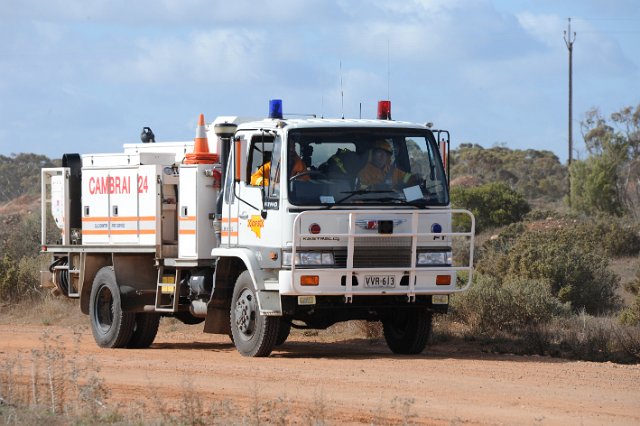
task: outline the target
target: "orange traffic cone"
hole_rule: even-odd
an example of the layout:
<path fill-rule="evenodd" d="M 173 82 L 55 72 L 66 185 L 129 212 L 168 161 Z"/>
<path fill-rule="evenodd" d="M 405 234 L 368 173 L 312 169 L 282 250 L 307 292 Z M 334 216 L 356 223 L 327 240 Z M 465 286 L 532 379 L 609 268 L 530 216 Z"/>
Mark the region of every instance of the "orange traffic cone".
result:
<path fill-rule="evenodd" d="M 218 162 L 218 155 L 214 153 L 209 153 L 208 141 L 205 130 L 205 124 L 204 115 L 200 113 L 198 124 L 196 131 L 196 136 L 194 140 L 195 143 L 193 153 L 186 153 L 184 164 L 213 164 Z"/>

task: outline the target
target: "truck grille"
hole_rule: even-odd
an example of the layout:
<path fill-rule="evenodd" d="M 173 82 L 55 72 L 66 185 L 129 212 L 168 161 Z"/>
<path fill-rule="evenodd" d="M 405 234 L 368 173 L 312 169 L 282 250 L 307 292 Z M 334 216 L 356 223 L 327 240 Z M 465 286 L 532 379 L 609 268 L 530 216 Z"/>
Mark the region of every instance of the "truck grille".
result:
<path fill-rule="evenodd" d="M 411 254 L 411 238 L 407 237 L 402 237 L 398 238 L 356 238 L 354 248 L 354 268 L 395 267 L 411 267 L 412 263 Z M 335 252 L 335 259 L 337 267 L 346 267 L 347 261 L 347 250 L 340 250 Z"/>

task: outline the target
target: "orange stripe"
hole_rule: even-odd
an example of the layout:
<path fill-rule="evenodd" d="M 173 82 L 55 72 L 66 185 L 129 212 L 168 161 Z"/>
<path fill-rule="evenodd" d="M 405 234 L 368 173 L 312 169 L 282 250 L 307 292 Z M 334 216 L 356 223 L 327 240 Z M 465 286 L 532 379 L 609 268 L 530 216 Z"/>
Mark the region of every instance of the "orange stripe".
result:
<path fill-rule="evenodd" d="M 155 221 L 157 217 L 153 216 L 125 216 L 119 217 L 86 217 L 82 218 L 82 222 L 105 222 L 110 220 L 113 221 Z"/>
<path fill-rule="evenodd" d="M 196 234 L 196 230 L 181 230 L 180 229 L 179 234 L 184 235 L 194 235 Z"/>
<path fill-rule="evenodd" d="M 221 222 L 224 223 L 233 222 L 231 223 L 236 223 L 238 222 L 238 218 L 236 217 L 234 218 L 222 218 Z"/>
<path fill-rule="evenodd" d="M 179 220 L 182 221 L 194 221 L 196 220 L 196 216 L 187 216 L 185 217 L 180 217 Z"/>
<path fill-rule="evenodd" d="M 233 237 L 237 237 L 238 235 L 238 233 L 236 232 L 227 232 L 223 231 L 222 233 L 221 231 L 221 236 L 224 237 L 229 237 L 229 236 Z"/>
<path fill-rule="evenodd" d="M 136 235 L 141 234 L 151 235 L 151 234 L 155 235 L 155 230 L 110 230 L 112 231 L 106 230 L 83 230 L 82 233 L 84 235 L 106 235 L 110 234 L 115 235 Z"/>

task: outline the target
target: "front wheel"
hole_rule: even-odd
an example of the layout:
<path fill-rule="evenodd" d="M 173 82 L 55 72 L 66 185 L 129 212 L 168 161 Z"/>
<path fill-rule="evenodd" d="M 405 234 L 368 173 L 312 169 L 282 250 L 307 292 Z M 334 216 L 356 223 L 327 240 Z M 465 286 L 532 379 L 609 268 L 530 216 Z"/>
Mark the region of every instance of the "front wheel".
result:
<path fill-rule="evenodd" d="M 126 312 L 122 310 L 120 289 L 117 284 L 114 269 L 110 266 L 100 268 L 94 279 L 91 291 L 89 307 L 92 333 L 98 346 L 105 348 L 121 348 L 126 346 L 129 342 L 134 331 L 136 316 L 134 312 Z"/>
<path fill-rule="evenodd" d="M 230 312 L 230 323 L 234 345 L 243 356 L 254 357 L 265 357 L 270 354 L 277 340 L 280 318 L 260 315 L 256 294 L 251 277 L 248 271 L 244 271 L 237 279 L 233 294 Z"/>
<path fill-rule="evenodd" d="M 399 311 L 392 317 L 383 319 L 383 333 L 388 346 L 394 354 L 418 354 L 422 352 L 426 346 L 432 330 L 432 313 L 425 310 L 412 310 L 408 311 Z"/>

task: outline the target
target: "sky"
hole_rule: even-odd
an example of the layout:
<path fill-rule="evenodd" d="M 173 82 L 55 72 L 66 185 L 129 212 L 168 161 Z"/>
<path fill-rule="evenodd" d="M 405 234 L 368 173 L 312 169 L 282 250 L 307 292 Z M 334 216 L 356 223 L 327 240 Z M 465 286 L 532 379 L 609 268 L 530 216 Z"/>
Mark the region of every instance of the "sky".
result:
<path fill-rule="evenodd" d="M 564 164 L 568 155 L 568 51 L 563 36 L 571 16 L 571 31 L 576 33 L 573 49 L 573 121 L 574 159 L 586 156 L 579 123 L 594 106 L 606 117 L 624 107 L 640 105 L 640 1 L 634 0 L 224 0 L 0 0 L 0 156 L 29 151 L 59 159 L 63 153 L 121 152 L 123 143 L 138 142 L 143 126 L 152 127 L 158 141 L 192 140 L 200 112 L 210 122 L 220 115 L 266 117 L 269 99 L 282 99 L 284 114 L 314 114 L 328 118 L 375 118 L 377 100 L 391 99 L 393 119 L 420 123 L 433 122 L 435 128 L 450 130 L 453 148 L 462 143 L 553 151 Z"/>

